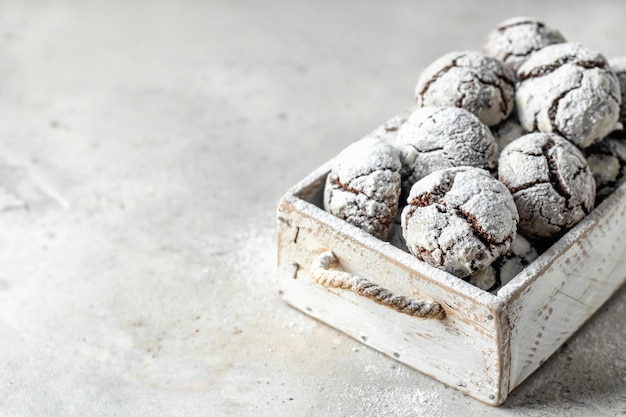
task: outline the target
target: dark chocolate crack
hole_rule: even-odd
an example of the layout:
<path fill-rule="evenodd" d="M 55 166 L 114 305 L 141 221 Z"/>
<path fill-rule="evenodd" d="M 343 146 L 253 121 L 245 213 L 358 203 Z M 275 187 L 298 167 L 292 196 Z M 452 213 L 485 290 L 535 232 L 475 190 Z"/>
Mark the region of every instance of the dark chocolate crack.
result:
<path fill-rule="evenodd" d="M 417 252 L 416 256 L 422 261 L 426 261 L 431 258 L 434 262 L 434 258 L 433 254 L 434 250 L 429 250 L 425 248 L 421 247 L 417 247 Z M 436 263 L 440 265 L 444 265 L 445 263 L 446 255 L 446 251 L 444 250 L 440 247 L 436 248 L 440 251 L 440 260 L 436 262 Z"/>
<path fill-rule="evenodd" d="M 490 234 L 486 232 L 479 222 L 475 215 L 460 208 L 457 209 L 457 215 L 462 218 L 468 223 L 469 223 L 473 232 L 474 236 L 480 240 L 484 244 L 486 248 L 491 248 L 495 244 L 502 243 L 496 241 Z"/>
<path fill-rule="evenodd" d="M 511 187 L 508 182 L 500 180 L 507 186 L 512 195 L 520 191 L 522 191 L 540 184 L 549 183 L 550 183 L 549 179 L 542 179 L 534 181 L 533 181 L 522 184 L 515 187 Z"/>
<path fill-rule="evenodd" d="M 434 111 L 430 114 L 424 119 L 419 122 L 415 128 L 416 130 L 420 130 L 427 122 L 432 121 L 433 125 L 437 125 L 437 121 L 434 117 L 441 113 L 446 111 L 445 107 L 441 107 Z"/>
<path fill-rule="evenodd" d="M 410 143 L 412 144 L 408 144 L 408 146 L 413 148 L 417 153 L 429 153 L 433 152 L 442 151 L 444 150 L 444 147 L 440 146 L 441 147 L 435 147 L 428 149 L 421 149 L 417 147 L 414 143 Z"/>
<path fill-rule="evenodd" d="M 331 177 L 331 184 L 332 184 L 338 188 L 342 189 L 344 191 L 349 192 L 355 194 L 361 194 L 363 193 L 359 190 L 354 188 L 349 187 L 348 185 L 343 183 L 337 178 L 333 177 L 332 179 Z"/>
<path fill-rule="evenodd" d="M 373 169 L 366 173 L 357 176 L 353 178 L 346 184 L 342 183 L 337 177 L 331 177 L 331 183 L 339 188 L 343 189 L 345 191 L 355 194 L 361 194 L 365 196 L 369 199 L 372 199 L 379 202 L 384 203 L 383 201 L 376 200 L 373 196 L 371 197 L 365 194 L 360 190 L 351 186 L 354 181 L 364 177 L 366 177 L 380 171 L 391 172 L 398 172 L 390 168 L 385 168 L 383 169 Z"/>
<path fill-rule="evenodd" d="M 616 102 L 616 103 L 621 104 L 621 97 L 617 96 L 614 95 L 612 90 L 608 92 L 610 98 Z"/>
<path fill-rule="evenodd" d="M 501 98 L 500 103 L 500 109 L 501 113 L 505 116 L 510 112 L 510 107 L 513 103 L 512 98 L 515 86 L 515 82 L 504 75 L 494 72 L 494 74 L 497 78 L 499 82 L 485 79 L 480 77 L 480 74 L 476 74 L 476 76 L 480 82 L 486 85 L 492 86 L 498 90 Z M 507 99 L 507 94 L 505 94 L 505 87 L 502 85 L 504 84 L 508 85 L 511 90 L 511 94 L 508 95 L 510 99 Z"/>
<path fill-rule="evenodd" d="M 506 63 L 511 57 L 518 58 L 525 58 L 529 57 L 531 53 L 535 52 L 535 49 L 532 49 L 532 48 L 527 50 L 527 51 L 523 53 L 509 52 L 506 53 L 501 60 Z"/>
<path fill-rule="evenodd" d="M 375 198 L 377 195 L 369 196 L 358 189 L 350 186 L 346 184 L 341 183 L 338 178 L 331 178 L 330 182 L 332 186 L 329 191 L 330 191 L 329 198 L 329 202 L 332 202 L 334 198 L 334 192 L 339 190 L 357 195 L 363 195 L 366 199 L 374 201 L 388 208 L 393 212 L 393 208 L 390 199 L 383 196 L 383 198 Z M 387 224 L 389 221 L 388 216 L 378 217 L 368 217 L 370 218 L 383 219 Z M 390 217 L 395 218 L 395 213 Z"/>
<path fill-rule="evenodd" d="M 540 77 L 553 72 L 564 65 L 571 64 L 579 66 L 586 69 L 597 68 L 607 70 L 608 65 L 605 60 L 600 59 L 596 61 L 587 60 L 583 60 L 574 55 L 567 55 L 560 58 L 552 63 L 535 67 L 527 72 L 522 72 L 518 74 L 518 80 L 522 82 L 528 79 L 533 78 Z"/>
<path fill-rule="evenodd" d="M 453 189 L 457 174 L 466 171 L 456 170 L 439 176 L 437 185 L 432 185 L 430 189 L 413 195 L 403 213 L 403 218 L 406 229 L 409 250 L 421 259 L 456 276 L 465 277 L 485 266 L 507 249 L 515 234 L 515 227 L 505 232 L 497 231 L 490 232 L 489 223 L 481 224 L 478 217 L 473 211 L 474 202 L 465 207 L 475 194 L 465 190 L 453 200 L 465 196 L 453 204 L 447 200 Z M 439 240 L 448 227 L 455 227 L 450 232 L 459 236 L 445 244 Z M 414 228 L 423 216 L 432 226 L 428 231 Z M 498 216 L 512 214 L 509 210 L 498 214 Z M 465 257 L 466 250 L 471 250 L 472 255 Z M 480 192 L 497 192 L 488 188 Z M 498 228 L 509 226 L 503 222 Z M 460 227 L 459 222 L 467 224 Z M 501 185 L 501 193 L 505 192 Z M 506 235 L 500 238 L 500 233 Z M 500 199 L 494 195 L 495 200 Z"/>
<path fill-rule="evenodd" d="M 424 85 L 418 94 L 419 96 L 423 96 L 427 91 L 431 85 L 452 68 L 460 66 L 457 64 L 458 60 L 466 56 L 466 54 L 463 54 L 456 57 L 451 63 L 447 65 L 436 73 L 430 79 L 426 81 Z"/>
<path fill-rule="evenodd" d="M 550 182 L 554 190 L 565 199 L 567 209 L 572 209 L 571 204 L 570 205 L 572 196 L 567 187 L 559 171 L 558 163 L 555 158 L 556 157 L 549 152 L 556 146 L 553 139 L 548 137 L 545 144 L 541 148 L 548 166 L 548 174 Z"/>
<path fill-rule="evenodd" d="M 581 87 L 582 84 L 583 74 L 578 74 L 578 79 L 575 86 L 562 92 L 553 101 L 550 106 L 548 110 L 548 116 L 550 120 L 551 126 L 552 131 L 557 134 L 564 137 L 568 137 L 568 135 L 564 134 L 557 125 L 557 115 L 558 109 L 560 102 L 566 95 L 575 90 Z"/>
<path fill-rule="evenodd" d="M 450 178 L 444 183 L 439 184 L 430 191 L 419 195 L 415 197 L 409 201 L 409 205 L 416 208 L 421 207 L 425 207 L 437 203 L 443 203 L 442 200 L 448 191 L 450 191 L 454 183 L 454 178 Z M 445 206 L 445 202 L 443 205 Z"/>

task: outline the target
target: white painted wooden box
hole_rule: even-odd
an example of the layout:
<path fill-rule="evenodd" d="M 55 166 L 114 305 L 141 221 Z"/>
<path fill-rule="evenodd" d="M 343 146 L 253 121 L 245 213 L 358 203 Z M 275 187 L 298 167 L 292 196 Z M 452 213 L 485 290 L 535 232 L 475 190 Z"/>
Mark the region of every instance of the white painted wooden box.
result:
<path fill-rule="evenodd" d="M 324 183 L 333 161 L 329 161 L 296 185 L 281 199 L 278 209 L 278 275 L 279 291 L 287 303 L 399 361 L 488 404 L 499 405 L 507 398 L 508 393 L 522 382 L 567 340 L 626 281 L 626 186 L 620 187 L 581 222 L 494 295 L 427 264 L 409 254 L 354 227 L 321 209 Z M 420 308 L 436 307 L 428 319 L 416 317 Z"/>

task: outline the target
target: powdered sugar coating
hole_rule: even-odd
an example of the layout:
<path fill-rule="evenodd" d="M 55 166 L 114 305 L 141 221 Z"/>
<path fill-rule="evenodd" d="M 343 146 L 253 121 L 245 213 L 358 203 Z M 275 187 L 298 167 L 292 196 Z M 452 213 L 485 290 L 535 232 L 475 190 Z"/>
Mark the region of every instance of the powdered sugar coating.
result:
<path fill-rule="evenodd" d="M 327 177 L 324 192 L 324 209 L 351 224 L 381 239 L 386 239 L 397 212 L 400 189 L 400 175 L 399 171 L 401 166 L 396 150 L 388 143 L 376 138 L 367 137 L 350 145 L 339 154 L 335 160 L 333 168 Z"/>
<path fill-rule="evenodd" d="M 564 38 L 559 31 L 546 26 L 544 23 L 533 17 L 514 17 L 499 23 L 493 31 L 489 33 L 484 43 L 483 52 L 487 55 L 504 62 L 508 67 L 515 71 L 525 62 L 532 53 L 550 45 L 565 42 Z"/>
<path fill-rule="evenodd" d="M 619 81 L 602 55 L 576 43 L 563 43 L 548 46 L 531 55 L 518 71 L 518 82 L 516 94 L 516 104 L 520 123 L 526 130 L 557 134 L 584 148 L 602 139 L 612 131 L 618 121 L 621 99 Z"/>
<path fill-rule="evenodd" d="M 621 93 L 621 99 L 620 114 L 619 121 L 626 127 L 626 55 L 621 57 L 613 58 L 608 61 L 612 71 L 614 72 L 617 77 L 619 81 Z"/>
<path fill-rule="evenodd" d="M 516 276 L 527 266 L 538 257 L 538 252 L 527 239 L 518 233 L 512 243 L 508 252 L 499 258 L 495 260 L 492 264 L 470 276 L 469 281 L 472 284 L 486 291 L 495 292 L 500 288 L 508 283 Z"/>
<path fill-rule="evenodd" d="M 410 252 L 422 260 L 461 278 L 465 277 L 487 266 L 507 251 L 516 234 L 518 215 L 512 196 L 504 185 L 490 175 L 486 170 L 470 167 L 457 167 L 433 172 L 416 183 L 409 194 L 408 204 L 402 212 L 402 227 L 407 246 Z"/>
<path fill-rule="evenodd" d="M 477 116 L 484 124 L 491 126 L 499 123 L 508 117 L 513 108 L 515 89 L 514 73 L 507 67 L 499 61 L 475 51 L 449 52 L 433 62 L 420 75 L 415 90 L 417 107 L 432 106 L 452 106 L 464 108 Z"/>
<path fill-rule="evenodd" d="M 595 197 L 595 183 L 585 158 L 579 149 L 569 141 L 555 134 L 539 133 L 530 133 L 513 142 L 502 151 L 499 161 L 498 174 L 499 178 L 511 191 L 520 216 L 519 231 L 527 237 L 533 239 L 550 238 L 568 230 L 593 209 Z"/>
<path fill-rule="evenodd" d="M 496 168 L 498 153 L 498 148 L 494 138 L 488 127 L 481 123 L 479 119 L 467 110 L 455 107 L 423 107 L 414 111 L 400 129 L 396 138 L 391 142 L 399 151 L 402 168 L 403 188 L 408 191 L 414 183 L 434 171 L 459 166 L 471 166 L 486 169 L 493 172 Z"/>

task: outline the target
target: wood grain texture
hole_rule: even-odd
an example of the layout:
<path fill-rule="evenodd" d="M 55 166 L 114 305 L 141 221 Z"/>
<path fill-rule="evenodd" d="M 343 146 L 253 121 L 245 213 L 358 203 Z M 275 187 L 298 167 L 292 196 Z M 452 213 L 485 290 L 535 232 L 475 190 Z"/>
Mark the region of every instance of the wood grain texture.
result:
<path fill-rule="evenodd" d="M 297 196 L 292 195 L 283 198 L 279 210 L 279 287 L 286 302 L 308 314 L 336 328 L 393 358 L 489 404 L 497 404 L 505 399 L 507 391 L 502 389 L 503 357 L 501 353 L 497 298 L 443 272 L 430 267 L 417 259 L 343 222 Z M 405 315 L 350 291 L 320 286 L 310 276 L 310 266 L 318 254 L 329 247 L 337 257 L 343 270 L 361 276 L 402 296 L 436 301 L 444 306 L 446 313 L 445 320 L 425 320 Z M 300 189 L 301 194 L 315 199 L 312 190 L 321 183 L 314 179 L 312 187 Z"/>
<path fill-rule="evenodd" d="M 576 226 L 494 295 L 479 289 L 400 250 L 335 217 L 321 209 L 324 182 L 333 161 L 329 161 L 295 186 L 281 200 L 278 210 L 278 284 L 284 300 L 294 307 L 334 327 L 377 350 L 444 383 L 488 404 L 498 405 L 505 401 L 509 392 L 527 378 L 575 332 L 626 280 L 626 248 L 622 231 L 626 229 L 626 185 L 618 189 Z M 349 290 L 323 287 L 311 278 L 311 266 L 318 255 L 329 250 L 337 257 L 341 270 L 384 288 L 397 296 L 440 303 L 446 313 L 444 320 L 425 320 L 402 313 Z"/>
<path fill-rule="evenodd" d="M 565 237 L 546 252 L 524 272 L 525 281 L 523 286 L 507 295 L 510 313 L 511 337 L 511 388 L 516 387 L 534 371 L 572 335 L 626 280 L 626 248 L 623 233 L 626 228 L 626 209 L 624 189 L 620 188 Z"/>

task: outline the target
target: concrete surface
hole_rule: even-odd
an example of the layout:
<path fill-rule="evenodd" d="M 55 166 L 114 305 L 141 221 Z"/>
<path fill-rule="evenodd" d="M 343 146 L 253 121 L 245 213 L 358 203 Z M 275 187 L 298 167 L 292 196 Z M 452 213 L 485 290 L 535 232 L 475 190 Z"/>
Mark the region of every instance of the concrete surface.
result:
<path fill-rule="evenodd" d="M 624 43 L 625 2 L 532 1 L 511 3 L 492 1 L 381 2 L 343 1 L 141 1 L 2 0 L 0 7 L 0 416 L 370 416 L 626 416 L 626 289 L 622 289 L 556 354 L 499 408 L 488 407 L 381 355 L 282 304 L 275 287 L 275 205 L 281 194 L 310 171 L 409 103 L 418 74 L 431 60 L 451 50 L 479 49 L 484 36 L 499 21 L 515 15 L 535 15 L 561 29 L 566 37 L 604 52 L 607 57 L 626 54 Z"/>

